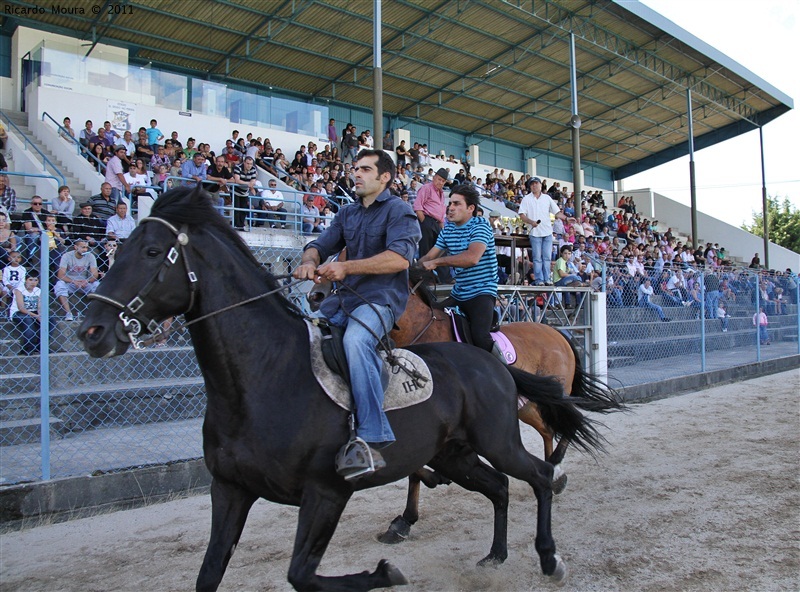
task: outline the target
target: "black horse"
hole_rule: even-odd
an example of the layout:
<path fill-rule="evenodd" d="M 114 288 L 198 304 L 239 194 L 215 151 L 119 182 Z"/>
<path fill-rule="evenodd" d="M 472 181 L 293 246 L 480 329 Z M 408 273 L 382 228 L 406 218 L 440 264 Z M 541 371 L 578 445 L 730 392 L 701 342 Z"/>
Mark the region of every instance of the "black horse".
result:
<path fill-rule="evenodd" d="M 326 396 L 312 374 L 306 322 L 301 312 L 280 294 L 261 295 L 281 289 L 279 283 L 260 266 L 244 243 L 213 209 L 208 195 L 203 190 L 181 187 L 164 194 L 119 251 L 115 263 L 101 284 L 78 333 L 87 351 L 96 358 L 123 354 L 130 343 L 129 332 L 141 325 L 155 332 L 161 319 L 182 314 L 192 324 L 190 332 L 207 390 L 207 409 L 203 428 L 205 461 L 212 476 L 212 525 L 209 545 L 197 580 L 197 590 L 216 590 L 243 529 L 249 510 L 258 497 L 299 507 L 298 528 L 287 579 L 298 590 L 366 590 L 406 583 L 401 572 L 383 560 L 375 571 L 334 577 L 316 575 L 317 568 L 353 491 L 385 484 L 411 475 L 426 464 L 466 488 L 480 492 L 492 501 L 495 512 L 494 541 L 485 562 L 502 562 L 506 557 L 508 474 L 531 484 L 538 503 L 535 545 L 543 573 L 561 581 L 567 573 L 551 534 L 552 466 L 527 453 L 520 440 L 515 400 L 519 392 L 547 411 L 552 425 L 564 436 L 597 444 L 595 429 L 561 393 L 560 383 L 507 368 L 487 351 L 459 344 L 432 344 L 412 348 L 429 364 L 434 382 L 433 396 L 423 403 L 388 413 L 398 442 L 383 451 L 387 467 L 361 480 L 349 483 L 335 473 L 334 454 L 348 439 L 348 414 Z"/>

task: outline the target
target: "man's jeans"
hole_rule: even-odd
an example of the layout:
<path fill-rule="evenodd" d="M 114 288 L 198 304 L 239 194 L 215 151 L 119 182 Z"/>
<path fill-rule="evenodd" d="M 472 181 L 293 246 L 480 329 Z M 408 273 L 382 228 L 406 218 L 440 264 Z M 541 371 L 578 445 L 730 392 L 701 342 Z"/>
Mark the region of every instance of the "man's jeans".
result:
<path fill-rule="evenodd" d="M 352 311 L 348 317 L 341 309 L 328 320 L 331 324 L 346 328 L 344 336 L 344 347 L 347 358 L 356 410 L 357 424 L 357 435 L 368 443 L 374 444 L 391 443 L 396 439 L 383 409 L 384 387 L 381 380 L 382 360 L 376 349 L 378 337 L 382 337 L 390 331 L 394 323 L 393 314 L 388 306 L 369 304 L 364 304 Z"/>
<path fill-rule="evenodd" d="M 717 310 L 722 293 L 718 290 L 708 290 L 705 294 L 706 307 L 705 313 L 707 318 L 716 318 L 717 314 Z"/>
<path fill-rule="evenodd" d="M 561 278 L 561 279 L 554 283 L 554 286 L 559 287 L 567 286 L 570 284 L 575 282 L 579 283 L 583 282 L 580 276 L 572 274 Z M 577 306 L 578 298 L 577 293 L 563 293 L 564 304 L 568 304 L 571 295 L 574 300 Z"/>
<path fill-rule="evenodd" d="M 552 234 L 542 237 L 537 237 L 531 236 L 530 238 L 532 253 L 532 259 L 534 274 L 534 279 L 536 283 L 543 283 L 549 281 L 550 275 L 550 266 L 553 238 Z"/>
<path fill-rule="evenodd" d="M 20 333 L 21 355 L 35 355 L 39 353 L 41 324 L 39 320 L 26 314 L 20 312 L 16 312 L 13 317 L 13 321 Z M 50 342 L 52 344 L 57 324 L 55 318 L 51 317 L 49 324 Z"/>
<path fill-rule="evenodd" d="M 662 307 L 646 300 L 642 299 L 639 302 L 639 306 L 647 308 L 654 310 L 662 321 L 665 317 Z"/>
<path fill-rule="evenodd" d="M 124 195 L 123 191 L 117 188 L 112 188 L 110 197 L 111 201 L 113 201 L 118 204 L 120 203 Z"/>

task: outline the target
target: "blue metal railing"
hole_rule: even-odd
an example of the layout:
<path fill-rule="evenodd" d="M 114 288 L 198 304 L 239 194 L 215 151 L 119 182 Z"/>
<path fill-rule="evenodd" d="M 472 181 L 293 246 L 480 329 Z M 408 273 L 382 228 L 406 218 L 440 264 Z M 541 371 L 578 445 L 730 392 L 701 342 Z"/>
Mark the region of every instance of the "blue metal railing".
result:
<path fill-rule="evenodd" d="M 42 158 L 42 171 L 47 172 L 48 165 L 55 173 L 55 178 L 61 180 L 61 185 L 66 185 L 66 179 L 62 172 L 50 160 L 35 144 L 33 144 L 26 134 L 11 120 L 7 114 L 0 110 L 0 118 L 4 119 L 8 125 L 14 129 L 24 141 L 24 148 L 27 150 L 29 146 Z"/>
<path fill-rule="evenodd" d="M 45 111 L 42 115 L 42 122 L 46 118 L 53 122 L 59 130 L 59 136 L 65 138 L 77 147 L 76 152 L 91 162 L 91 160 L 95 160 L 95 165 L 101 175 L 105 172 L 106 164 L 101 161 L 85 147 L 80 142 L 80 141 L 70 134 L 67 129 L 60 124 L 51 116 Z"/>
<path fill-rule="evenodd" d="M 39 229 L 40 271 L 41 285 L 40 308 L 40 349 L 39 358 L 40 422 L 41 476 L 42 480 L 49 480 L 51 476 L 50 455 L 50 359 L 48 354 L 50 346 L 50 294 L 48 281 L 50 264 L 49 238 L 41 221 L 38 216 L 33 216 L 33 221 Z M 2 174 L 13 176 L 59 179 L 51 175 L 6 172 Z"/>

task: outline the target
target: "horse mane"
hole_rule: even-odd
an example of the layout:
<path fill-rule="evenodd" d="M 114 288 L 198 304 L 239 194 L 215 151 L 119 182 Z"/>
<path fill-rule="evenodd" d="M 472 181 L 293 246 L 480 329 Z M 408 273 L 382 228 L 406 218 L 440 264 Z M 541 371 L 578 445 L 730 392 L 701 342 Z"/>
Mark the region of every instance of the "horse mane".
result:
<path fill-rule="evenodd" d="M 438 300 L 435 294 L 432 289 L 428 286 L 424 284 L 420 284 L 416 289 L 415 293 L 419 296 L 423 303 L 430 308 L 437 308 Z"/>
<path fill-rule="evenodd" d="M 247 244 L 231 227 L 213 206 L 211 195 L 198 184 L 194 186 L 182 186 L 168 190 L 155 201 L 151 211 L 150 216 L 164 219 L 178 228 L 186 224 L 190 229 L 199 229 L 222 238 L 229 244 L 235 247 L 239 254 L 259 269 L 267 283 L 269 291 L 281 289 L 281 284 L 255 257 Z M 306 314 L 281 293 L 274 294 L 284 309 L 294 316 L 304 318 Z"/>

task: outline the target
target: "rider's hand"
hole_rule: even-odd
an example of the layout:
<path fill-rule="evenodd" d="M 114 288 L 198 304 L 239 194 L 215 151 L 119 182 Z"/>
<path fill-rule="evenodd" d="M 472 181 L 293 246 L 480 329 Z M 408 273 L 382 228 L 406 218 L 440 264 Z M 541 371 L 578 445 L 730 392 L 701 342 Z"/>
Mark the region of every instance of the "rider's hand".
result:
<path fill-rule="evenodd" d="M 311 263 L 304 263 L 299 266 L 294 270 L 293 275 L 294 279 L 305 280 L 313 280 L 317 283 L 319 283 L 316 264 Z"/>
<path fill-rule="evenodd" d="M 317 272 L 321 277 L 333 282 L 338 282 L 344 280 L 347 275 L 346 266 L 346 262 L 334 261 L 323 265 L 318 268 Z"/>
<path fill-rule="evenodd" d="M 425 261 L 420 264 L 424 269 L 428 271 L 432 271 L 436 269 L 437 266 L 435 260 L 428 260 L 430 261 Z"/>

